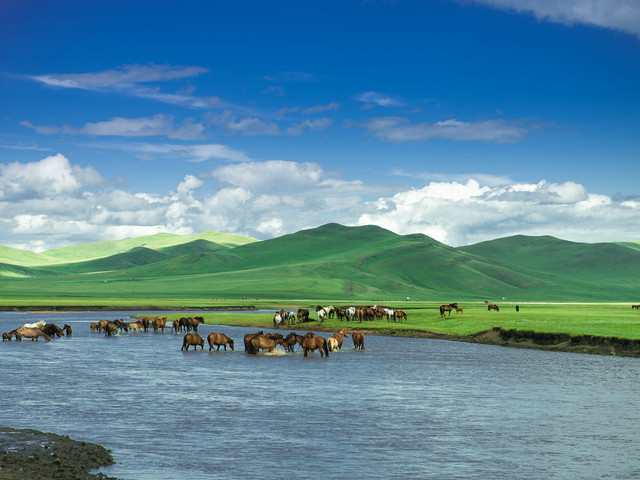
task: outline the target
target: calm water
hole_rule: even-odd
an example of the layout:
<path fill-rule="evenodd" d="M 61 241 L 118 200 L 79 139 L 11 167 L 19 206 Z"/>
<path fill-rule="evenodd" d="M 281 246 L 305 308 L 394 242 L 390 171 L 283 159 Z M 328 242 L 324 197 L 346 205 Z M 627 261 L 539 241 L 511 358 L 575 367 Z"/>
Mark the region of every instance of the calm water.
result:
<path fill-rule="evenodd" d="M 107 338 L 89 332 L 90 321 L 128 317 L 130 312 L 39 314 L 0 313 L 0 333 L 39 320 L 73 326 L 74 336 L 45 342 L 4 342 L 0 347 L 2 386 L 0 424 L 18 428 L 33 428 L 99 444 L 111 449 L 118 464 L 100 471 L 124 479 L 221 479 L 250 478 L 273 479 L 337 478 L 380 479 L 640 479 L 640 359 L 531 351 L 435 340 L 366 336 L 364 352 L 354 351 L 349 337 L 340 351 L 325 359 L 315 353 L 304 359 L 302 353 L 249 356 L 243 352 L 242 338 L 248 329 L 206 325 L 199 327 L 202 337 L 213 331 L 225 333 L 236 340 L 236 352 L 181 351 L 182 335 L 148 333 Z"/>

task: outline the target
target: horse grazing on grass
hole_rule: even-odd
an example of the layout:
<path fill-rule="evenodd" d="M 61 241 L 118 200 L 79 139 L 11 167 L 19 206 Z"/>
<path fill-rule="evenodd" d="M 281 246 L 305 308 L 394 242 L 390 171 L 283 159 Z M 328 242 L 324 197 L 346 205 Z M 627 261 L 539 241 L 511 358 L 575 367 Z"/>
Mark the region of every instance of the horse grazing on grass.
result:
<path fill-rule="evenodd" d="M 23 337 L 29 338 L 33 341 L 37 341 L 39 337 L 43 337 L 47 341 L 51 340 L 50 336 L 44 332 L 40 328 L 28 327 L 23 327 L 16 328 L 15 333 L 17 339 L 22 340 Z"/>
<path fill-rule="evenodd" d="M 394 322 L 402 322 L 403 318 L 406 322 L 407 319 L 407 316 L 405 312 L 401 310 L 398 310 L 394 311 Z"/>
<path fill-rule="evenodd" d="M 453 303 L 451 304 L 445 305 L 441 305 L 440 308 L 440 314 L 443 318 L 444 317 L 446 312 L 449 312 L 449 316 L 451 315 L 451 311 L 458 308 L 458 307 L 457 303 Z"/>
<path fill-rule="evenodd" d="M 631 308 L 634 309 L 640 309 L 640 305 L 632 305 Z"/>
<path fill-rule="evenodd" d="M 308 322 L 309 320 L 309 311 L 310 310 L 306 309 L 299 308 L 296 315 L 297 317 L 297 322 Z"/>
<path fill-rule="evenodd" d="M 364 350 L 364 339 L 365 337 L 363 333 L 359 332 L 352 332 L 352 340 L 354 345 L 354 349 L 359 350 Z"/>
<path fill-rule="evenodd" d="M 181 350 L 188 351 L 189 346 L 194 346 L 194 350 L 197 350 L 197 346 L 201 346 L 202 351 L 204 347 L 204 340 L 199 334 L 195 333 L 187 333 L 184 337 L 182 346 Z"/>
<path fill-rule="evenodd" d="M 499 311 L 499 307 L 495 304 L 489 304 L 488 307 L 488 311 L 495 310 L 495 311 Z"/>
<path fill-rule="evenodd" d="M 209 351 L 211 351 L 215 345 L 217 347 L 217 351 L 219 351 L 220 347 L 224 346 L 225 352 L 227 348 L 227 343 L 233 352 L 234 348 L 234 341 L 226 335 L 222 333 L 211 333 L 207 336 L 207 340 L 209 345 Z"/>

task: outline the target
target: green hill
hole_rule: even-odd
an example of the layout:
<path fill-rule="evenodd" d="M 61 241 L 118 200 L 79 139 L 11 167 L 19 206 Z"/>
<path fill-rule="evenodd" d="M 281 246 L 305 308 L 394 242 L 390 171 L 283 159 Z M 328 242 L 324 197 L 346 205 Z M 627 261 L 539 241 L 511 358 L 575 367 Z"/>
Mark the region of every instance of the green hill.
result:
<path fill-rule="evenodd" d="M 5 297 L 18 298 L 36 294 L 46 298 L 73 296 L 84 298 L 124 298 L 133 301 L 226 298 L 256 298 L 358 300 L 399 300 L 408 297 L 418 300 L 476 300 L 508 298 L 517 301 L 634 301 L 640 284 L 634 274 L 640 266 L 640 250 L 619 243 L 589 244 L 569 242 L 550 237 L 515 236 L 454 249 L 422 234 L 399 235 L 375 226 L 353 227 L 329 224 L 264 241 L 208 232 L 197 236 L 181 237 L 163 234 L 124 241 L 77 245 L 43 253 L 47 258 L 59 261 L 28 268 L 16 262 L 0 265 L 0 287 Z M 34 257 L 17 251 L 18 261 L 30 260 Z M 119 252 L 95 257 L 108 251 Z"/>

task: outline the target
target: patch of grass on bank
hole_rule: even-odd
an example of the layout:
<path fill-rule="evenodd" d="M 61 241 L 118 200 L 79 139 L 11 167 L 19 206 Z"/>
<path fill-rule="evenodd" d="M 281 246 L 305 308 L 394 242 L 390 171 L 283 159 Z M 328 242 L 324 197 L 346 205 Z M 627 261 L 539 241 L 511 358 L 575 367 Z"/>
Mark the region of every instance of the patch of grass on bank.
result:
<path fill-rule="evenodd" d="M 636 339 L 640 339 L 640 310 L 632 310 L 630 304 L 520 304 L 520 311 L 516 313 L 514 304 L 501 304 L 499 312 L 488 311 L 485 304 L 461 304 L 464 310 L 462 314 L 453 313 L 442 318 L 435 304 L 424 304 L 417 308 L 408 309 L 406 305 L 401 306 L 407 314 L 408 318 L 406 322 L 396 323 L 384 320 L 368 322 L 348 322 L 330 318 L 321 324 L 314 322 L 280 327 L 281 331 L 294 330 L 312 330 L 337 331 L 345 327 L 351 330 L 370 330 L 381 334 L 398 335 L 414 335 L 420 332 L 460 336 L 471 335 L 495 327 L 551 333 L 567 333 L 573 335 L 588 335 Z M 250 313 L 244 314 L 221 312 L 202 312 L 206 323 L 272 329 L 273 325 L 273 313 Z M 184 316 L 184 314 L 166 315 L 170 320 Z M 274 313 L 279 308 L 275 304 L 271 304 Z M 314 308 L 310 308 L 311 316 L 315 318 Z M 294 309 L 283 303 L 282 308 Z M 270 308 L 267 304 L 262 308 Z"/>

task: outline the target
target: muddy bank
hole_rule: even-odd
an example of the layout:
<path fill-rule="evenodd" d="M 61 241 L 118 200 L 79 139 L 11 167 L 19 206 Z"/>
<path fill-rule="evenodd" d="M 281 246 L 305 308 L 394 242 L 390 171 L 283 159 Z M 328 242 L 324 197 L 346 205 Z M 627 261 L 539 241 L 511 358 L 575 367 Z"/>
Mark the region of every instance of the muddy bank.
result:
<path fill-rule="evenodd" d="M 0 479 L 59 480 L 91 479 L 102 480 L 119 480 L 114 477 L 109 477 L 101 473 L 94 474 L 90 471 L 115 463 L 110 451 L 99 445 L 73 440 L 68 437 L 29 429 L 16 429 L 0 426 Z"/>
<path fill-rule="evenodd" d="M 640 357 L 640 340 L 629 339 L 616 337 L 608 337 L 589 335 L 574 335 L 559 333 L 548 333 L 525 330 L 505 329 L 498 327 L 471 335 L 456 335 L 416 329 L 404 329 L 391 327 L 382 329 L 365 328 L 363 324 L 363 328 L 350 326 L 347 327 L 349 332 L 358 331 L 368 335 L 380 335 L 438 339 L 495 345 L 510 347 L 548 350 L 578 353 Z M 317 331 L 335 333 L 338 329 L 316 324 L 309 324 L 306 328 L 299 324 L 280 328 L 284 330 L 289 329 L 293 331 Z"/>
<path fill-rule="evenodd" d="M 572 335 L 564 333 L 548 333 L 526 330 L 504 329 L 500 327 L 494 327 L 493 329 L 484 331 L 471 336 L 468 340 L 475 343 L 481 343 L 523 348 L 531 348 L 569 352 L 640 357 L 640 340 L 589 335 Z"/>
<path fill-rule="evenodd" d="M 193 306 L 139 305 L 92 305 L 70 306 L 63 305 L 53 306 L 37 305 L 39 306 L 0 306 L 0 311 L 33 312 L 74 312 L 97 311 L 194 311 L 218 311 L 241 310 L 252 311 L 257 307 L 244 305 L 240 306 L 217 306 L 213 307 Z"/>

